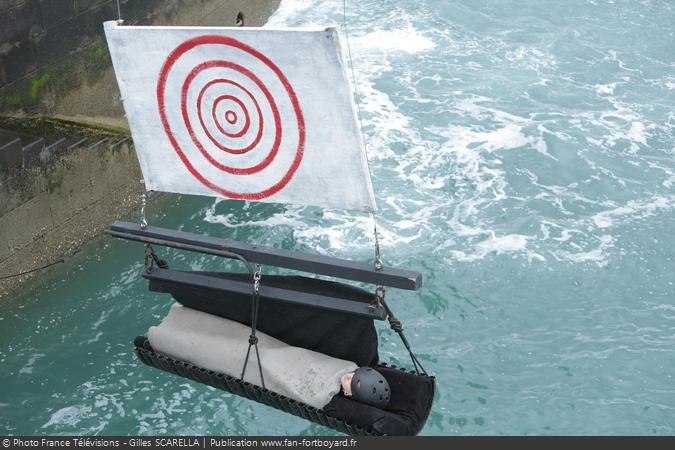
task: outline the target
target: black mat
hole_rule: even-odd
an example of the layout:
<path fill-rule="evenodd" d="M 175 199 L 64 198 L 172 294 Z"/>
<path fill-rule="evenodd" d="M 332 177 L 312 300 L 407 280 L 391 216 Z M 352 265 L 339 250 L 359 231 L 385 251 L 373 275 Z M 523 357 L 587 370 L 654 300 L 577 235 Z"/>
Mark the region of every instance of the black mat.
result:
<path fill-rule="evenodd" d="M 394 367 L 382 364 L 375 367 L 390 383 L 392 395 L 390 402 L 385 410 L 372 407 L 354 401 L 341 395 L 337 395 L 321 410 L 219 372 L 212 371 L 159 354 L 151 350 L 146 337 L 138 337 L 135 341 L 135 353 L 142 362 L 148 365 L 261 403 L 325 426 L 346 434 L 357 436 L 390 435 L 417 435 L 423 427 L 428 417 L 433 401 L 435 382 L 434 377 L 419 375 Z"/>

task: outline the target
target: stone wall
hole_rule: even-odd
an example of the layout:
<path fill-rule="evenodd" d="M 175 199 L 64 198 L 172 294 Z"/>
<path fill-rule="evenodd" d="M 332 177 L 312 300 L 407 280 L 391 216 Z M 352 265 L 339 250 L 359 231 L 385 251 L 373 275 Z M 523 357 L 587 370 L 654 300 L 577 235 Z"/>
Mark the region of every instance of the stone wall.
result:
<path fill-rule="evenodd" d="M 27 146 L 18 146 L 21 163 L 12 166 L 0 165 L 0 271 L 0 277 L 25 271 L 45 265 L 73 252 L 83 243 L 100 234 L 107 224 L 128 214 L 138 206 L 141 176 L 135 153 L 128 137 L 111 132 L 85 130 L 87 135 L 69 133 L 70 139 L 61 138 L 46 146 L 42 137 Z M 32 275 L 0 280 L 0 297 L 6 294 Z"/>
<path fill-rule="evenodd" d="M 41 267 L 73 252 L 83 243 L 97 236 L 113 221 L 138 209 L 141 173 L 132 147 L 117 85 L 103 34 L 102 22 L 117 19 L 117 0 L 0 0 L 0 114 L 0 197 L 0 298 L 36 274 L 1 279 L 5 276 Z M 169 25 L 233 26 L 242 14 L 245 26 L 262 26 L 278 6 L 280 0 L 119 0 L 125 24 Z"/>
<path fill-rule="evenodd" d="M 0 0 L 0 112 L 76 117 L 81 116 L 112 119 L 113 123 L 124 124 L 121 102 L 104 37 L 102 23 L 107 20 L 114 20 L 118 17 L 116 0 Z M 236 23 L 237 15 L 242 12 L 245 26 L 262 26 L 278 5 L 279 0 L 120 0 L 121 14 L 126 24 L 232 26 Z"/>

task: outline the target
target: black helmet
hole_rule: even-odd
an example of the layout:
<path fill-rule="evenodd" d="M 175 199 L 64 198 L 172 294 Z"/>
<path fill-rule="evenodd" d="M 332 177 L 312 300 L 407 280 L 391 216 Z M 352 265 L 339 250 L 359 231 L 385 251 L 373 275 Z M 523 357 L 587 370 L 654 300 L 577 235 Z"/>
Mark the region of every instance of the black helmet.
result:
<path fill-rule="evenodd" d="M 351 388 L 353 399 L 366 404 L 380 408 L 384 408 L 388 403 L 390 399 L 390 386 L 386 379 L 378 372 L 372 368 L 368 367 L 362 367 L 355 370 L 351 383 Z"/>

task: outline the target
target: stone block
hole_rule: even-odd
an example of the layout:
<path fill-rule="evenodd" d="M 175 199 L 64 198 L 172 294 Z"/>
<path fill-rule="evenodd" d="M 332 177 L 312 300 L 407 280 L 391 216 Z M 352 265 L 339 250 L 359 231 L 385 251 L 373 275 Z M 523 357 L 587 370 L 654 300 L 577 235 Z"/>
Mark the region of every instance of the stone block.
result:
<path fill-rule="evenodd" d="M 23 164 L 24 168 L 30 168 L 35 167 L 42 166 L 41 155 L 45 147 L 45 142 L 43 138 L 39 138 L 32 142 L 27 145 L 23 146 Z"/>
<path fill-rule="evenodd" d="M 15 139 L 1 146 L 0 147 L 0 168 L 4 170 L 22 168 L 23 159 L 21 139 L 15 137 Z"/>
<path fill-rule="evenodd" d="M 36 67 L 36 60 L 31 41 L 27 38 L 21 41 L 12 41 L 0 43 L 0 45 L 6 45 L 6 52 L 1 56 L 4 75 L 3 77 L 7 83 L 18 80 Z"/>
<path fill-rule="evenodd" d="M 0 260 L 11 255 L 16 251 L 28 245 L 35 239 L 44 234 L 53 227 L 51 219 L 49 200 L 47 194 L 43 193 L 31 199 L 0 217 Z"/>
<path fill-rule="evenodd" d="M 49 30 L 51 28 L 67 20 L 74 13 L 73 8 L 73 0 L 39 0 L 39 5 L 43 18 L 45 27 Z"/>
<path fill-rule="evenodd" d="M 10 142 L 21 136 L 19 134 L 13 131 L 0 128 L 0 147 L 1 147 Z"/>
<path fill-rule="evenodd" d="M 37 1 L 33 0 L 18 2 L 12 7 L 0 14 L 0 40 L 4 41 L 17 41 L 30 38 L 29 34 L 29 30 L 35 26 L 42 28 L 42 24 L 40 14 L 40 9 Z"/>
<path fill-rule="evenodd" d="M 81 147 L 85 147 L 87 143 L 88 139 L 87 138 L 83 138 L 78 140 L 72 144 L 68 145 L 66 152 L 67 153 L 69 153 L 74 150 Z"/>
<path fill-rule="evenodd" d="M 47 165 L 53 160 L 58 158 L 67 152 L 67 140 L 64 138 L 62 138 L 50 145 L 45 148 L 41 156 L 42 164 Z"/>
<path fill-rule="evenodd" d="M 129 141 L 129 138 L 123 138 L 123 139 L 116 141 L 111 144 L 110 145 L 110 150 L 114 152 L 115 151 L 117 150 L 123 145 Z"/>
<path fill-rule="evenodd" d="M 103 150 L 107 147 L 108 143 L 108 138 L 104 138 L 90 145 L 89 145 L 88 149 L 95 152 Z"/>

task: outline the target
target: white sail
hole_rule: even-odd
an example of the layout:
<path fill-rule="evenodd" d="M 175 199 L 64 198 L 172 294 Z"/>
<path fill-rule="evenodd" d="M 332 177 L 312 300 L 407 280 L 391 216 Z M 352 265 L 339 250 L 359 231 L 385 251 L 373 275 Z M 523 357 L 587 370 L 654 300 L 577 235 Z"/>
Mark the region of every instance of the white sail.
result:
<path fill-rule="evenodd" d="M 147 188 L 151 190 L 270 202 L 312 205 L 331 208 L 374 211 L 376 207 L 366 156 L 351 90 L 348 83 L 339 32 L 334 28 L 307 30 L 282 30 L 251 28 L 199 27 L 155 27 L 123 26 L 113 22 L 105 22 L 105 33 L 136 149 Z"/>

